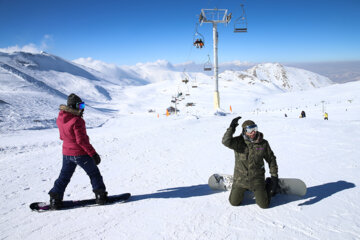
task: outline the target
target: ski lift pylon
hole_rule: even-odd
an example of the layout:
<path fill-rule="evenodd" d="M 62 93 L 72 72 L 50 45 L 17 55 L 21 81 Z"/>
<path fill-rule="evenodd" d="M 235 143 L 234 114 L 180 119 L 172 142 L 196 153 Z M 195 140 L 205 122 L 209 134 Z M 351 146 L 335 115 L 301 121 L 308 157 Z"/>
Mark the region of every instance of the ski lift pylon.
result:
<path fill-rule="evenodd" d="M 246 33 L 247 31 L 247 20 L 244 6 L 245 5 L 241 4 L 241 16 L 234 21 L 234 33 Z"/>

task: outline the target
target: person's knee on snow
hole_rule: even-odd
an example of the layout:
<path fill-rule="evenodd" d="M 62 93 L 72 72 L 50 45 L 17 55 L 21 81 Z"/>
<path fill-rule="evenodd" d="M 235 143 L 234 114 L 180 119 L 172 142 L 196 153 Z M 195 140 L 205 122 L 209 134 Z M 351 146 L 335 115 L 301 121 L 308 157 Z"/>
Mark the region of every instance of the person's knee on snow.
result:
<path fill-rule="evenodd" d="M 262 190 L 256 190 L 254 191 L 256 204 L 261 208 L 266 209 L 264 208 L 268 208 L 270 203 L 270 199 L 266 190 L 264 189 Z"/>
<path fill-rule="evenodd" d="M 232 189 L 229 197 L 229 201 L 232 206 L 240 206 L 243 200 L 246 189 L 239 187 L 238 188 L 234 187 Z"/>

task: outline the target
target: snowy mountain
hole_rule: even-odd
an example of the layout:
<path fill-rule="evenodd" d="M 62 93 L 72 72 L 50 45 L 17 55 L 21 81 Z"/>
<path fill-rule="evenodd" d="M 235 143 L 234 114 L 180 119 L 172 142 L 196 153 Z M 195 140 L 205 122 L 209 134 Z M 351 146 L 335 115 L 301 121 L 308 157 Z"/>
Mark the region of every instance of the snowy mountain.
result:
<path fill-rule="evenodd" d="M 310 90 L 316 88 L 328 86 L 334 83 L 326 77 L 301 69 L 290 67 L 286 67 L 278 63 L 267 63 L 257 65 L 245 71 L 239 72 L 235 72 L 237 73 L 227 71 L 222 74 L 223 79 L 241 80 L 241 81 L 250 85 L 263 85 L 269 88 L 274 89 L 279 89 L 284 92 L 293 91 L 297 91 Z"/>
<path fill-rule="evenodd" d="M 58 110 L 58 106 L 62 103 L 66 103 L 66 99 L 69 94 L 73 92 L 78 93 L 89 106 L 98 103 L 105 103 L 111 101 L 111 95 L 109 91 L 114 85 L 89 71 L 75 64 L 56 56 L 45 53 L 37 54 L 21 52 L 17 52 L 9 54 L 0 52 L 0 80 L 1 84 L 0 89 L 1 93 L 0 100 L 9 104 L 0 104 L 1 113 L 0 132 L 4 129 L 11 131 L 18 129 L 37 129 L 55 127 L 55 117 Z M 103 122 L 104 109 L 96 109 L 89 107 L 89 115 L 93 117 L 90 122 L 91 126 L 97 126 Z"/>
<path fill-rule="evenodd" d="M 73 92 L 81 96 L 90 108 L 88 112 L 91 117 L 89 123 L 93 128 L 105 122 L 103 115 L 111 116 L 120 110 L 114 110 L 110 103 L 114 97 L 120 96 L 125 101 L 130 101 L 134 104 L 142 106 L 141 111 L 145 112 L 149 109 L 165 109 L 169 106 L 172 96 L 180 92 L 189 95 L 194 85 L 199 85 L 207 96 L 211 96 L 213 89 L 212 77 L 200 72 L 194 72 L 178 71 L 179 68 L 164 60 L 160 60 L 153 63 L 140 63 L 133 66 L 118 66 L 91 59 L 77 59 L 74 63 L 44 52 L 39 54 L 22 52 L 0 53 L 0 61 L 1 101 L 9 104 L 0 104 L 2 111 L 0 126 L 0 130 L 31 129 L 54 127 L 58 105 L 65 102 L 67 95 Z M 233 81 L 232 89 L 240 88 L 245 89 L 256 95 L 291 91 L 306 90 L 330 85 L 331 81 L 324 77 L 304 70 L 286 67 L 279 64 L 260 64 L 246 71 L 226 71 L 220 74 L 220 79 L 225 80 L 224 84 L 220 82 L 220 86 L 226 86 L 226 82 Z M 137 86 L 143 86 L 154 91 L 149 95 L 143 93 L 135 96 L 128 93 L 133 90 L 124 90 Z M 209 111 L 212 107 L 189 110 L 184 111 L 191 114 L 196 114 L 200 111 Z M 202 95 L 188 98 L 193 102 L 198 101 L 206 102 Z M 122 112 L 131 112 L 135 110 L 127 104 L 123 104 Z M 191 82 L 187 85 L 181 83 L 185 78 Z M 151 100 L 159 90 L 158 100 Z M 184 110 L 186 104 L 177 106 Z M 18 123 L 9 126 L 10 122 Z"/>
<path fill-rule="evenodd" d="M 297 68 L 284 66 L 278 63 L 267 63 L 263 64 L 259 64 L 247 70 L 241 71 L 226 70 L 227 63 L 219 67 L 225 70 L 219 75 L 225 80 L 229 79 L 234 80 L 238 79 L 243 80 L 252 85 L 257 84 L 268 86 L 272 85 L 285 91 L 299 91 L 322 87 L 330 85 L 334 83 L 328 78 L 309 71 Z M 150 82 L 155 82 L 167 80 L 176 79 L 180 77 L 177 73 L 182 72 L 191 74 L 195 72 L 186 70 L 189 69 L 193 69 L 190 65 L 197 65 L 194 63 L 190 63 L 182 65 L 174 65 L 167 61 L 163 60 L 159 60 L 153 63 L 139 63 L 134 66 L 117 66 L 88 58 L 86 59 L 78 59 L 74 61 L 77 63 L 95 69 L 100 72 L 116 72 L 114 69 L 123 74 L 127 71 L 138 73 L 141 78 L 146 79 Z M 166 72 L 168 75 L 157 76 L 154 72 Z M 202 77 L 206 76 L 199 68 L 197 74 L 203 74 Z"/>
<path fill-rule="evenodd" d="M 42 52 L 41 54 L 37 54 L 21 52 L 16 52 L 11 54 L 1 53 L 0 51 L 0 66 L 3 73 L 7 73 L 16 76 L 43 91 L 56 92 L 59 97 L 66 97 L 69 90 L 76 91 L 80 91 L 85 98 L 93 100 L 97 99 L 101 101 L 111 100 L 108 92 L 102 87 L 101 79 L 83 68 L 80 67 L 59 57 Z M 82 90 L 86 87 L 86 91 Z"/>
<path fill-rule="evenodd" d="M 333 84 L 321 76 L 299 69 L 273 64 L 263 64 L 244 71 L 227 70 L 220 74 L 219 87 L 223 116 L 214 115 L 213 104 L 214 79 L 202 72 L 184 72 L 165 61 L 138 64 L 134 66 L 115 66 L 88 59 L 74 63 L 46 53 L 38 54 L 18 53 L 8 54 L 0 53 L 0 188 L 2 193 L 0 197 L 0 239 L 191 239 L 330 239 L 359 239 L 360 233 L 359 155 L 360 129 L 360 82 Z M 60 172 L 62 160 L 62 143 L 55 125 L 59 104 L 66 103 L 66 96 L 72 92 L 78 93 L 86 103 L 84 117 L 91 143 L 102 158 L 99 167 L 110 196 L 130 191 L 132 196 L 127 203 L 43 213 L 31 212 L 28 205 L 36 201 L 49 201 L 48 193 Z M 212 191 L 206 183 L 212 173 L 233 173 L 235 153 L 221 144 L 221 140 L 232 119 L 240 115 L 243 120 L 250 119 L 255 121 L 277 157 L 279 176 L 301 178 L 308 186 L 305 197 L 278 195 L 272 198 L 269 209 L 261 209 L 255 204 L 254 193 L 246 192 L 242 206 L 234 207 L 228 202 L 229 192 Z M 89 199 L 94 197 L 88 176 L 79 168 L 74 174 L 64 196 L 65 200 Z M 175 105 L 170 101 L 179 94 L 178 115 L 165 116 L 166 107 Z M 323 121 L 323 111 L 329 112 L 329 121 Z M 307 118 L 298 118 L 301 110 L 306 111 Z M 238 128 L 235 136 L 242 131 Z M 186 85 L 184 78 L 190 80 Z"/>
<path fill-rule="evenodd" d="M 165 81 L 169 81 L 173 82 L 180 79 L 184 76 L 184 68 L 190 68 L 191 63 L 183 65 L 178 65 L 176 66 L 165 60 L 159 60 L 155 62 L 141 63 L 131 66 L 119 66 L 111 64 L 89 58 L 82 58 L 74 60 L 75 63 L 97 70 L 99 72 L 106 74 L 107 79 L 110 79 L 115 82 L 119 81 L 122 82 L 127 79 L 137 79 L 138 81 L 129 82 L 129 85 L 141 85 Z M 197 72 L 195 74 L 200 74 L 205 76 L 207 75 Z M 194 75 L 194 72 L 191 72 L 190 75 Z"/>
<path fill-rule="evenodd" d="M 340 61 L 338 62 L 323 62 L 301 63 L 287 63 L 284 65 L 308 70 L 330 78 L 333 81 L 337 83 L 343 83 L 353 81 L 360 81 L 360 61 Z"/>

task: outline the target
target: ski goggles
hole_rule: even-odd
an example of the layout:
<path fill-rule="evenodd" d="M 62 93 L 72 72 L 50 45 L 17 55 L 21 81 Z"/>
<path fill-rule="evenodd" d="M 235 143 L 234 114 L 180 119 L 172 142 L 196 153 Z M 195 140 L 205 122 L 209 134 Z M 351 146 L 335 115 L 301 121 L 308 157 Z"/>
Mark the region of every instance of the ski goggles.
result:
<path fill-rule="evenodd" d="M 254 131 L 256 131 L 254 132 L 258 131 L 258 126 L 255 124 L 251 125 L 245 127 L 245 132 L 250 133 Z"/>
<path fill-rule="evenodd" d="M 85 103 L 83 102 L 79 102 L 81 103 L 77 103 L 76 106 L 77 109 L 81 110 L 85 108 Z"/>

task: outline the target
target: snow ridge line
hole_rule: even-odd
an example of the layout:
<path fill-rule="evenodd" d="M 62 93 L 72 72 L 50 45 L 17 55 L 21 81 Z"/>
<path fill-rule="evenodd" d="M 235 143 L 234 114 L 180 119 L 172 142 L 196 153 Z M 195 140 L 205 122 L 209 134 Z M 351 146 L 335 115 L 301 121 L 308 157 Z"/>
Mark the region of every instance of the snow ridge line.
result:
<path fill-rule="evenodd" d="M 58 96 L 62 98 L 67 99 L 67 95 L 49 86 L 43 82 L 39 80 L 38 80 L 31 76 L 27 74 L 22 72 L 15 68 L 9 65 L 4 63 L 0 63 L 0 67 L 12 74 L 30 83 L 31 83 L 37 87 L 50 93 Z"/>

